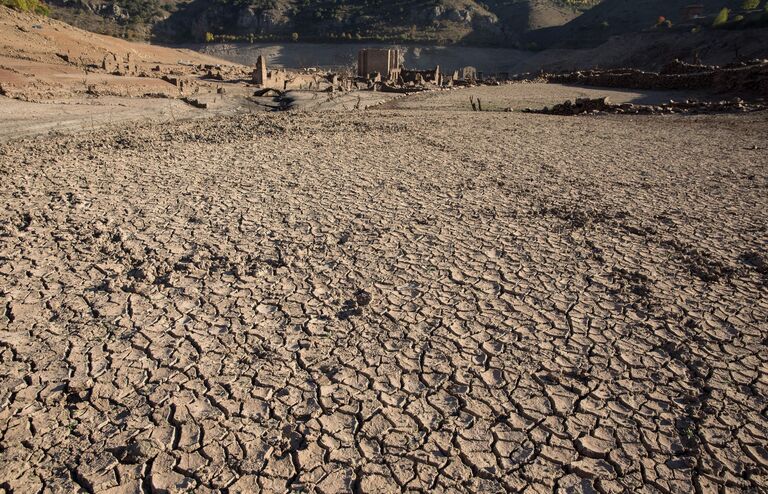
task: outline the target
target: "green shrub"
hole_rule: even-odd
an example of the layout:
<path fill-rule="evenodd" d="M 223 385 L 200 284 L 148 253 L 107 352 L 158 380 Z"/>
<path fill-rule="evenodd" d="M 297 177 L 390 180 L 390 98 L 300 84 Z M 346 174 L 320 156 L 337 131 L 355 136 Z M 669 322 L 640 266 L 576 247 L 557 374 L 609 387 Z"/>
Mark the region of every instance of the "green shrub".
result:
<path fill-rule="evenodd" d="M 0 5 L 4 5 L 16 10 L 24 12 L 32 12 L 43 15 L 49 15 L 50 11 L 47 5 L 46 5 L 39 0 L 0 0 Z"/>
<path fill-rule="evenodd" d="M 731 20 L 734 22 L 740 22 L 744 20 L 744 16 L 742 15 L 737 15 Z"/>
<path fill-rule="evenodd" d="M 728 8 L 723 8 L 718 14 L 715 18 L 713 22 L 713 27 L 717 27 L 722 25 L 728 22 L 730 11 Z"/>
<path fill-rule="evenodd" d="M 754 10 L 758 8 L 760 4 L 760 0 L 744 0 L 741 6 L 742 9 L 747 10 Z"/>
<path fill-rule="evenodd" d="M 204 36 L 205 36 L 205 41 L 206 43 L 210 43 L 214 41 L 215 38 L 213 34 L 209 32 L 206 32 Z"/>

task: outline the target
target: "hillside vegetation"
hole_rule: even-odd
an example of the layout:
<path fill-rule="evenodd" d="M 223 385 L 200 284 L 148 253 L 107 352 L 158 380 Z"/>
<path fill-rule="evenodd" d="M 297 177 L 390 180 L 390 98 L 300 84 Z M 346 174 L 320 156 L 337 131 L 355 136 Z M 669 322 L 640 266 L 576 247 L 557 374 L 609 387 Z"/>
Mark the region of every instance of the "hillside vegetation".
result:
<path fill-rule="evenodd" d="M 651 32 L 665 31 L 683 33 L 695 32 L 699 29 L 707 29 L 712 26 L 718 13 L 726 8 L 735 14 L 732 18 L 742 20 L 729 24 L 728 27 L 738 29 L 765 25 L 766 16 L 761 12 L 749 12 L 748 7 L 762 8 L 762 4 L 768 5 L 768 0 L 697 0 L 693 2 L 689 0 L 605 0 L 582 15 L 565 24 L 529 33 L 526 39 L 533 40 L 541 46 L 556 46 L 567 48 L 596 46 L 608 40 L 613 36 L 644 31 Z M 686 14 L 686 10 L 696 6 L 698 11 Z"/>
<path fill-rule="evenodd" d="M 49 7 L 39 0 L 0 0 L 0 5 L 6 6 L 18 11 L 25 12 L 30 12 L 45 15 L 49 15 Z"/>
<path fill-rule="evenodd" d="M 83 28 L 117 36 L 183 42 L 206 41 L 206 33 L 218 40 L 236 39 L 243 41 L 272 40 L 337 41 L 359 40 L 452 43 L 456 42 L 502 44 L 519 42 L 521 35 L 533 29 L 561 25 L 575 18 L 601 0 L 443 0 L 53 0 L 53 16 Z"/>
<path fill-rule="evenodd" d="M 597 46 L 614 36 L 645 31 L 669 31 L 686 32 L 713 27 L 718 12 L 733 12 L 723 27 L 736 29 L 765 25 L 768 14 L 761 14 L 768 0 L 699 0 L 694 4 L 688 0 L 51 0 L 51 16 L 87 30 L 124 38 L 183 43 L 222 41 L 254 42 L 259 41 L 368 42 L 497 45 L 535 50 L 550 47 L 572 48 Z M 18 10 L 38 10 L 46 8 L 37 0 L 0 0 L 5 3 L 15 3 Z M 698 9 L 694 21 L 688 11 L 692 8 Z"/>

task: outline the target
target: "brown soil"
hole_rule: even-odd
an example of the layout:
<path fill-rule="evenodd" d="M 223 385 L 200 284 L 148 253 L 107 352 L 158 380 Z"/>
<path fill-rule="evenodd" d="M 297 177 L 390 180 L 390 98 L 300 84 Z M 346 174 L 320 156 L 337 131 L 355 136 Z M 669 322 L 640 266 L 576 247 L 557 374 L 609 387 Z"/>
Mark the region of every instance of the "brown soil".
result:
<path fill-rule="evenodd" d="M 128 126 L 0 143 L 0 470 L 0 489 L 9 492 L 496 492 L 762 492 L 768 487 L 766 396 L 768 392 L 768 287 L 765 274 L 768 215 L 768 116 L 570 117 L 465 110 L 469 89 L 401 99 L 425 109 L 308 113 L 270 113 Z M 562 101 L 567 88 L 520 85 L 516 99 Z"/>
<path fill-rule="evenodd" d="M 206 73 L 205 65 L 218 65 L 225 72 L 241 77 L 249 73 L 247 68 L 189 50 L 180 50 L 129 42 L 84 31 L 55 20 L 17 12 L 0 5 L 0 94 L 30 101 L 42 101 L 88 95 L 180 97 L 180 91 L 176 86 L 162 79 L 163 74 L 190 78 L 202 85 L 202 91 L 209 91 L 216 81 L 206 83 L 198 80 Z M 104 68 L 104 58 L 112 56 L 121 63 L 131 60 L 131 70 Z"/>

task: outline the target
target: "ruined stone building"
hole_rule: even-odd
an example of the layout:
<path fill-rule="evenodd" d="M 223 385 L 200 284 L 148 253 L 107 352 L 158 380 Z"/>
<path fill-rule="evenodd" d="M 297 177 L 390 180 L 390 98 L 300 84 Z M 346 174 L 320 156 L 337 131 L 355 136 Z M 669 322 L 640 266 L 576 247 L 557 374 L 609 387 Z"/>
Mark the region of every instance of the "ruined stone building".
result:
<path fill-rule="evenodd" d="M 399 74 L 400 68 L 400 54 L 398 49 L 364 49 L 359 51 L 358 56 L 358 77 L 368 77 L 372 74 L 377 73 L 381 75 L 383 79 L 396 79 Z"/>
<path fill-rule="evenodd" d="M 282 69 L 278 69 L 268 70 L 265 57 L 261 55 L 257 57 L 256 67 L 252 74 L 252 82 L 258 87 L 262 89 L 271 89 L 280 91 L 295 90 L 308 90 L 323 91 L 334 90 L 337 86 L 341 86 L 339 78 L 333 74 L 328 74 L 324 75 L 312 73 L 302 73 L 292 72 Z"/>
<path fill-rule="evenodd" d="M 468 81 L 474 81 L 479 78 L 478 73 L 476 68 L 472 66 L 466 66 L 461 69 L 459 75 L 461 80 Z"/>
<path fill-rule="evenodd" d="M 252 74 L 252 82 L 261 88 L 265 88 L 274 89 L 282 91 L 288 89 L 289 76 L 285 70 L 280 70 L 280 69 L 269 71 L 267 67 L 266 59 L 263 55 L 259 55 L 256 63 L 256 67 Z"/>
<path fill-rule="evenodd" d="M 414 70 L 402 69 L 399 74 L 399 78 L 398 82 L 405 84 L 412 83 L 418 85 L 430 84 L 439 85 L 443 85 L 443 77 L 440 70 L 439 64 L 435 69 L 429 70 Z"/>
<path fill-rule="evenodd" d="M 103 57 L 100 65 L 102 69 L 111 74 L 134 76 L 139 74 L 139 70 L 138 65 L 134 57 L 130 52 L 120 59 L 118 57 L 115 53 L 109 52 Z"/>

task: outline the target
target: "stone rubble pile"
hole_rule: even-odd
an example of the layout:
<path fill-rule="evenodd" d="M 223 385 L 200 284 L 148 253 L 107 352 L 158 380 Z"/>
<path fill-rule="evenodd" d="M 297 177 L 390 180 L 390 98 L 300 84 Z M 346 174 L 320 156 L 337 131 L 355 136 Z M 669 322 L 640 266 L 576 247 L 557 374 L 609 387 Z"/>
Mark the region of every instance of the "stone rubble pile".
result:
<path fill-rule="evenodd" d="M 696 90 L 709 90 L 718 92 L 747 93 L 768 96 L 768 60 L 756 60 L 721 66 L 712 66 L 689 64 L 677 60 L 666 66 L 659 72 L 648 72 L 636 69 L 625 68 L 602 70 L 589 70 L 555 74 L 539 74 L 538 78 L 544 78 L 550 83 L 573 84 L 592 86 L 643 89 Z"/>
<path fill-rule="evenodd" d="M 593 99 L 587 98 L 576 99 L 575 103 L 569 100 L 563 103 L 541 109 L 525 109 L 523 112 L 555 115 L 614 114 L 650 115 L 673 114 L 741 113 L 759 111 L 768 109 L 768 100 L 762 99 L 747 102 L 739 98 L 714 102 L 710 101 L 687 100 L 683 102 L 672 101 L 658 105 L 641 105 L 629 103 L 619 104 L 612 104 L 607 97 Z"/>

